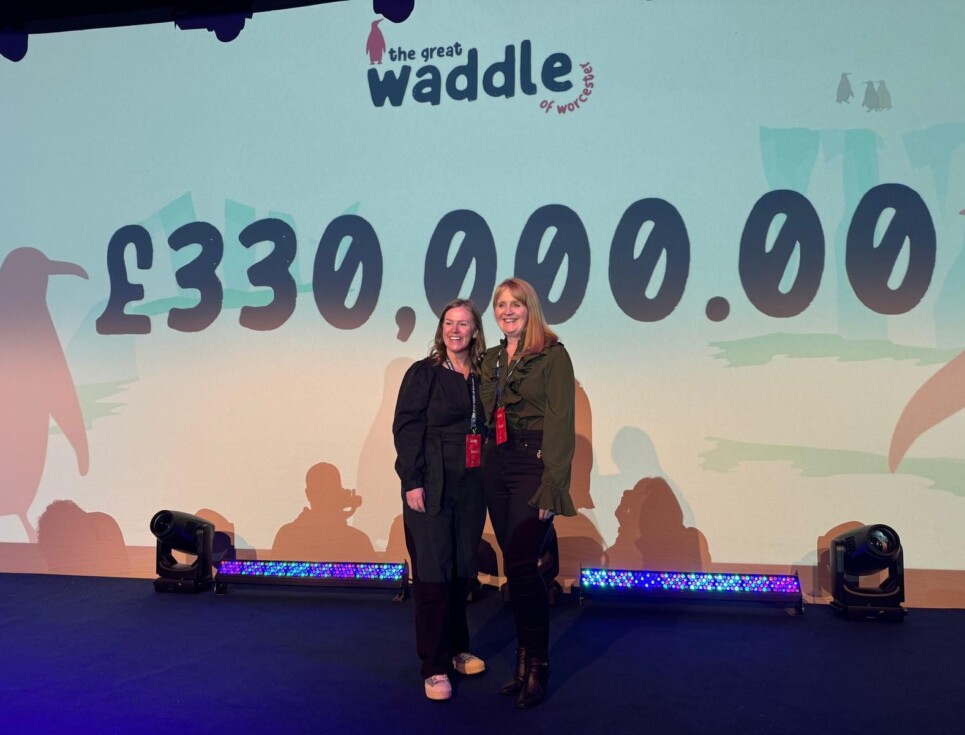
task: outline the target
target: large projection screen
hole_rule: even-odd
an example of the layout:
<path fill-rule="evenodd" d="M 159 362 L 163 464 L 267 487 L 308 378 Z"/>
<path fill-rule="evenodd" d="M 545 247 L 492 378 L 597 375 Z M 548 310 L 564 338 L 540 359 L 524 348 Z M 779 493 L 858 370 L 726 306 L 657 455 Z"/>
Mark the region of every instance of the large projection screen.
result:
<path fill-rule="evenodd" d="M 487 342 L 498 341 L 490 305 L 494 284 L 513 274 L 533 282 L 572 357 L 578 382 L 578 445 L 571 491 L 580 515 L 557 520 L 564 583 L 583 565 L 617 568 L 800 571 L 807 600 L 827 600 L 827 542 L 852 524 L 886 523 L 902 537 L 909 604 L 965 607 L 965 180 L 964 9 L 960 2 L 618 1 L 419 0 L 405 23 L 381 20 L 365 0 L 254 14 L 235 41 L 158 24 L 34 36 L 23 61 L 0 63 L 0 571 L 152 577 L 155 545 L 148 521 L 162 507 L 202 515 L 233 536 L 240 557 L 398 561 L 405 556 L 390 423 L 401 375 L 430 346 L 441 304 L 458 295 L 484 306 Z"/>

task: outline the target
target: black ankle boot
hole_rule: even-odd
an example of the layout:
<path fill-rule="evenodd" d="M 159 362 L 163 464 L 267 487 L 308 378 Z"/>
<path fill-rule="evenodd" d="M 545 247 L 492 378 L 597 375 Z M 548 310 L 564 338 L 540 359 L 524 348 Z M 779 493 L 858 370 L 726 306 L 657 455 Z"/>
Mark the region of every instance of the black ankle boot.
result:
<path fill-rule="evenodd" d="M 516 667 L 512 678 L 503 683 L 499 691 L 505 695 L 514 694 L 522 690 L 526 675 L 527 663 L 528 658 L 526 648 L 520 647 L 515 651 L 517 656 Z"/>
<path fill-rule="evenodd" d="M 527 661 L 526 674 L 523 686 L 516 701 L 516 706 L 523 709 L 534 707 L 541 703 L 546 691 L 550 671 L 548 660 L 530 657 Z"/>

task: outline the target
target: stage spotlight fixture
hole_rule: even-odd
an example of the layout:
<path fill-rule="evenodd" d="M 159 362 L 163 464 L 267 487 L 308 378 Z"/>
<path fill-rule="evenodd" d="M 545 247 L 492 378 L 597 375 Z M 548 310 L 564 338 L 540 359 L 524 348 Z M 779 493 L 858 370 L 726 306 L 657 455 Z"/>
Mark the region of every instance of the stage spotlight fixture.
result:
<path fill-rule="evenodd" d="M 28 49 L 28 33 L 18 30 L 0 30 L 0 55 L 14 62 L 20 62 L 25 56 Z"/>
<path fill-rule="evenodd" d="M 897 533 L 887 525 L 875 524 L 854 529 L 833 539 L 830 545 L 830 564 L 833 588 L 831 606 L 840 616 L 851 619 L 877 619 L 897 622 L 903 620 L 906 611 L 901 604 L 904 600 L 903 550 Z M 875 577 L 876 581 L 886 569 L 888 574 L 880 584 L 861 586 L 861 577 Z"/>
<path fill-rule="evenodd" d="M 409 572 L 407 562 L 397 563 L 374 563 L 287 561 L 225 560 L 220 563 L 216 579 L 216 594 L 226 594 L 228 584 L 242 584 L 385 589 L 396 590 L 395 601 L 402 601 L 408 596 Z"/>
<path fill-rule="evenodd" d="M 156 571 L 159 576 L 153 583 L 157 592 L 199 592 L 212 589 L 214 585 L 212 573 L 213 554 L 214 524 L 200 517 L 178 511 L 162 510 L 155 514 L 150 523 L 150 529 L 157 539 L 156 560 Z M 186 563 L 179 563 L 173 555 L 175 550 L 196 558 Z"/>
<path fill-rule="evenodd" d="M 218 40 L 225 43 L 235 40 L 243 29 L 247 20 L 253 17 L 251 3 L 235 3 L 238 7 L 237 11 L 211 15 L 195 14 L 197 10 L 193 10 L 186 3 L 184 8 L 176 8 L 174 12 L 174 25 L 181 30 L 187 30 L 204 29 L 214 33 Z"/>
<path fill-rule="evenodd" d="M 595 598 L 628 599 L 660 601 L 672 600 L 688 602 L 747 602 L 776 604 L 794 609 L 797 614 L 803 614 L 803 598 L 797 574 L 781 575 L 631 570 L 614 570 L 594 568 L 581 568 L 579 593 L 581 606 Z"/>
<path fill-rule="evenodd" d="M 405 21 L 411 14 L 414 8 L 415 0 L 373 0 L 373 12 L 384 17 L 394 23 L 400 23 Z"/>

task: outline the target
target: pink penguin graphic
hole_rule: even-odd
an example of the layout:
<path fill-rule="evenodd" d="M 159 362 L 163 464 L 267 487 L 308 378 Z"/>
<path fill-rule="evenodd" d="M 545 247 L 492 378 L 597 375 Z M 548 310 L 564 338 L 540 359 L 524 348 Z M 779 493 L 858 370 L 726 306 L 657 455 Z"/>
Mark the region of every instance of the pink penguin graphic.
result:
<path fill-rule="evenodd" d="M 28 520 L 27 514 L 39 487 L 46 459 L 50 418 L 54 420 L 74 449 L 80 474 L 86 475 L 89 464 L 88 445 L 84 422 L 74 384 L 46 302 L 49 275 L 74 275 L 87 279 L 88 275 L 80 266 L 70 262 L 51 261 L 38 249 L 23 247 L 11 251 L 0 266 L 0 516 L 15 515 L 20 519 L 31 543 L 37 541 L 36 531 Z"/>
<path fill-rule="evenodd" d="M 369 56 L 370 60 L 370 64 L 381 64 L 383 55 L 386 49 L 385 40 L 381 31 L 377 25 L 383 20 L 381 18 L 371 22 L 371 28 L 366 45 L 366 52 Z"/>
<path fill-rule="evenodd" d="M 965 408 L 965 351 L 941 368 L 919 388 L 906 405 L 893 431 L 888 458 L 888 465 L 891 472 L 895 472 L 910 447 L 917 439 L 931 428 Z M 961 210 L 960 214 L 965 215 L 965 210 Z"/>

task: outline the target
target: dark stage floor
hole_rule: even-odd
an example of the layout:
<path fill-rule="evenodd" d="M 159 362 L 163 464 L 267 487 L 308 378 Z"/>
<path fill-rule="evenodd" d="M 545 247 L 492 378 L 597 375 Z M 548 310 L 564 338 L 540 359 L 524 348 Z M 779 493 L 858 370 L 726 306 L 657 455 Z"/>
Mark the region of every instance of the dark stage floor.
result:
<path fill-rule="evenodd" d="M 519 711 L 496 690 L 510 670 L 514 641 L 509 609 L 494 592 L 470 606 L 476 653 L 488 660 L 489 670 L 481 676 L 454 679 L 455 696 L 446 703 L 425 700 L 414 650 L 412 602 L 393 603 L 390 593 L 292 588 L 235 587 L 225 596 L 156 594 L 149 580 L 2 574 L 0 578 L 0 633 L 4 655 L 0 678 L 0 733 L 378 733 L 710 733 L 959 733 L 965 694 L 965 610 L 911 610 L 902 624 L 838 620 L 824 606 L 807 606 L 804 616 L 793 617 L 780 608 L 751 606 L 654 607 L 600 606 L 582 608 L 568 596 L 553 609 L 552 674 L 548 701 L 533 711 Z"/>

